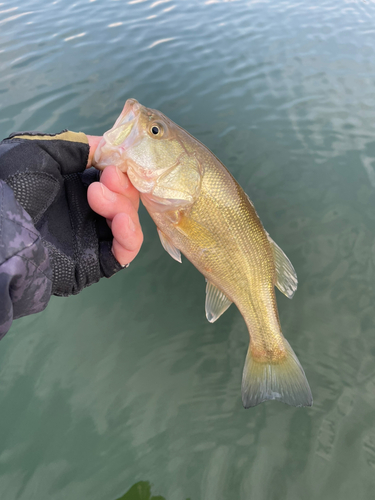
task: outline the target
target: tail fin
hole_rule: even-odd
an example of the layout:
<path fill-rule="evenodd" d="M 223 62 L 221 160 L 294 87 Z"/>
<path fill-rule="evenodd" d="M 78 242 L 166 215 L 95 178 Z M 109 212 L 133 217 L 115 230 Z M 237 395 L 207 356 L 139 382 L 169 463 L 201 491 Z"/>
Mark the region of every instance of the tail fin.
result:
<path fill-rule="evenodd" d="M 267 400 L 278 400 L 290 405 L 299 407 L 304 406 L 312 406 L 312 394 L 303 369 L 288 342 L 284 339 L 287 352 L 287 356 L 278 362 L 270 362 L 258 361 L 252 354 L 250 346 L 249 347 L 244 367 L 242 383 L 242 400 L 245 408 L 253 407 Z"/>

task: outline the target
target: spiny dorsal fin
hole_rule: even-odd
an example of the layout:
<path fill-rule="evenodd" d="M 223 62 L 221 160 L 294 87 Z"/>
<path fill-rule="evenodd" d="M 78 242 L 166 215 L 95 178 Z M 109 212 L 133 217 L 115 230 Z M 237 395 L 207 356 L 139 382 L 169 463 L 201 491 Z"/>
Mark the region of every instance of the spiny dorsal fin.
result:
<path fill-rule="evenodd" d="M 205 304 L 206 316 L 209 322 L 213 323 L 228 309 L 232 302 L 228 299 L 224 293 L 220 291 L 217 287 L 208 281 L 207 280 L 206 291 L 206 300 Z"/>
<path fill-rule="evenodd" d="M 296 291 L 298 283 L 296 272 L 293 266 L 288 258 L 276 243 L 272 239 L 267 232 L 267 235 L 273 252 L 276 272 L 277 276 L 276 287 L 286 296 L 291 299 Z"/>
<path fill-rule="evenodd" d="M 182 262 L 181 259 L 181 255 L 180 250 L 177 249 L 170 240 L 162 231 L 157 228 L 161 243 L 163 247 L 169 254 L 172 258 L 180 263 Z"/>

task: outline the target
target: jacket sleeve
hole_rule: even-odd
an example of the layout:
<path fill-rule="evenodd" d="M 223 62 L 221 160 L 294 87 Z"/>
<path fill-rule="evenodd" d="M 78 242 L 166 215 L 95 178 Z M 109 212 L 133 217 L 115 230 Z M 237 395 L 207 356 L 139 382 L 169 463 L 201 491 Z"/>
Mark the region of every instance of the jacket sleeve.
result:
<path fill-rule="evenodd" d="M 35 228 L 29 215 L 15 199 L 13 192 L 5 182 L 0 179 L 0 340 L 9 329 L 13 319 L 42 311 L 46 306 L 51 296 L 52 282 L 52 273 L 49 263 L 48 253 L 41 240 L 40 234 Z"/>

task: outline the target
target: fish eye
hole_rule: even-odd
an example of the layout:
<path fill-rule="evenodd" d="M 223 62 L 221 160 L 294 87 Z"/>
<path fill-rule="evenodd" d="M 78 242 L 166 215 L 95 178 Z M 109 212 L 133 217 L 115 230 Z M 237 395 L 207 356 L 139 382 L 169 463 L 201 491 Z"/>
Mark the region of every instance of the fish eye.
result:
<path fill-rule="evenodd" d="M 158 123 L 153 123 L 150 128 L 150 130 L 151 134 L 155 137 L 161 137 L 163 134 L 164 130 L 162 125 Z"/>

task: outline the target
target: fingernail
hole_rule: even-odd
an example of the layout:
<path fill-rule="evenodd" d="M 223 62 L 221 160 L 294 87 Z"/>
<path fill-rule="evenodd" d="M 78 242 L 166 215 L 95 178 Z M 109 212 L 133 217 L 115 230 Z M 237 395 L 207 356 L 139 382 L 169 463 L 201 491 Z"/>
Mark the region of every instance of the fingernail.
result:
<path fill-rule="evenodd" d="M 129 185 L 129 182 L 127 177 L 116 165 L 116 171 L 119 181 L 120 186 L 121 186 L 125 189 L 127 189 Z"/>
<path fill-rule="evenodd" d="M 116 194 L 111 191 L 105 186 L 103 184 L 99 184 L 101 185 L 103 197 L 109 201 L 115 201 L 116 199 Z"/>

